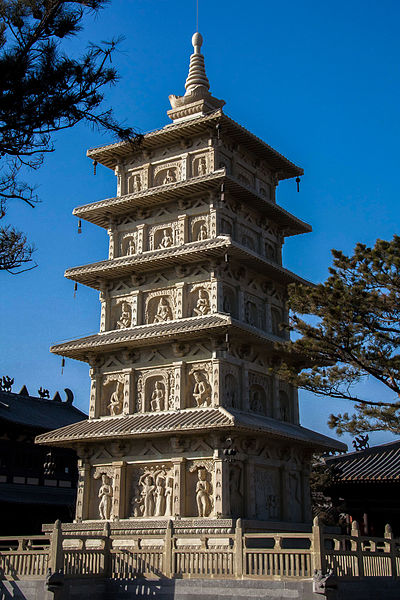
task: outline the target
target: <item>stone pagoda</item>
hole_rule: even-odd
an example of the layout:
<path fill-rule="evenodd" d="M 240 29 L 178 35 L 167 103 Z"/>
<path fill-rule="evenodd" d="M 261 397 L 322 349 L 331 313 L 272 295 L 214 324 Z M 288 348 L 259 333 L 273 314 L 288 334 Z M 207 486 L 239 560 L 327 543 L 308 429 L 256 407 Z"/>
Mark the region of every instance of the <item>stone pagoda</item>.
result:
<path fill-rule="evenodd" d="M 109 520 L 116 531 L 156 531 L 172 519 L 174 526 L 189 531 L 227 532 L 238 516 L 252 530 L 300 529 L 310 522 L 309 467 L 313 452 L 344 445 L 300 426 L 297 391 L 273 374 L 278 354 L 274 344 L 288 338 L 281 326 L 288 318 L 285 306 L 288 283 L 304 280 L 282 267 L 281 252 L 285 237 L 309 232 L 312 228 L 276 204 L 276 189 L 280 180 L 299 177 L 304 171 L 226 115 L 222 109 L 224 102 L 211 95 L 201 50 L 202 36 L 195 32 L 192 41 L 194 47 L 183 96 L 170 96 L 172 123 L 145 135 L 138 147 L 123 141 L 87 151 L 90 159 L 114 170 L 117 177 L 117 196 L 75 208 L 74 215 L 108 230 L 109 259 L 67 270 L 65 277 L 100 291 L 101 312 L 100 333 L 53 346 L 54 353 L 90 364 L 91 384 L 89 419 L 37 437 L 38 443 L 70 447 L 78 450 L 80 474 L 75 523 L 69 527 L 99 529 Z"/>

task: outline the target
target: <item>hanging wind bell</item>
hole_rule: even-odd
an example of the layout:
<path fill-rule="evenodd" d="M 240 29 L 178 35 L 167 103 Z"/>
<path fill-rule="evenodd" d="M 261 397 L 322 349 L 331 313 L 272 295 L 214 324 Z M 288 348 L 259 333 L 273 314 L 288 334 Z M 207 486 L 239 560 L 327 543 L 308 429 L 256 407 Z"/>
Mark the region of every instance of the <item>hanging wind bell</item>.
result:
<path fill-rule="evenodd" d="M 63 356 L 61 363 L 61 375 L 63 375 L 65 364 L 65 359 Z"/>
<path fill-rule="evenodd" d="M 74 298 L 76 298 L 76 294 L 78 287 L 78 285 L 76 281 L 74 284 Z"/>
<path fill-rule="evenodd" d="M 297 192 L 301 191 L 300 190 L 300 177 L 297 177 L 296 180 L 297 188 Z"/>
<path fill-rule="evenodd" d="M 98 163 L 97 160 L 93 160 L 93 174 L 96 175 L 96 168 Z"/>
<path fill-rule="evenodd" d="M 78 222 L 78 234 L 81 234 L 82 232 L 82 226 L 81 219 L 79 219 Z"/>

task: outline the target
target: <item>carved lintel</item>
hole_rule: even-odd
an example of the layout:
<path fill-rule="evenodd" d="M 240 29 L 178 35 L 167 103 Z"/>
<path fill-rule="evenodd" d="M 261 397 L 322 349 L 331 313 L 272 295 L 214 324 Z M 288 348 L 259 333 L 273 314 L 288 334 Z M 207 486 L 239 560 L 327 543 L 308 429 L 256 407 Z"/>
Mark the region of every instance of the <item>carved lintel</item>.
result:
<path fill-rule="evenodd" d="M 101 367 L 104 361 L 104 359 L 103 355 L 97 353 L 91 352 L 90 351 L 87 355 L 87 361 L 89 364 L 95 371 Z"/>
<path fill-rule="evenodd" d="M 174 436 L 170 438 L 171 449 L 176 452 L 183 452 L 185 449 L 185 441 L 182 437 L 178 436 Z"/>
<path fill-rule="evenodd" d="M 128 349 L 126 349 L 122 351 L 121 355 L 124 361 L 127 363 L 131 364 L 139 361 L 140 359 L 140 354 L 141 353 L 136 350 Z"/>

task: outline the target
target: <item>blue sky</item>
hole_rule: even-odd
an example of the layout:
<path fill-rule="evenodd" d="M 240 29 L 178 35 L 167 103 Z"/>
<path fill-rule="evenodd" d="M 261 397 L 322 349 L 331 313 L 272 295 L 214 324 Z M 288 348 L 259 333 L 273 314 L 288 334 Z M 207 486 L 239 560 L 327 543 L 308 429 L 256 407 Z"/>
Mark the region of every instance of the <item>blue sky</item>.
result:
<path fill-rule="evenodd" d="M 284 265 L 314 282 L 325 280 L 331 260 L 330 248 L 338 248 L 350 253 L 357 241 L 372 245 L 376 238 L 389 239 L 399 231 L 398 191 L 400 183 L 399 170 L 399 51 L 398 30 L 400 3 L 396 1 L 346 1 L 326 2 L 289 0 L 284 3 L 200 0 L 200 30 L 204 38 L 203 50 L 212 93 L 226 102 L 225 112 L 306 170 L 298 194 L 293 180 L 279 184 L 277 202 L 313 226 L 313 233 L 288 239 L 284 247 Z M 77 236 L 77 221 L 70 213 L 75 206 L 115 195 L 114 173 L 100 166 L 95 178 L 85 149 L 111 140 L 83 125 L 56 136 L 56 150 L 30 179 L 38 184 L 42 202 L 34 210 L 17 202 L 10 204 L 7 220 L 26 232 L 37 247 L 37 269 L 16 277 L 0 272 L 0 310 L 1 343 L 0 373 L 15 377 L 15 391 L 25 383 L 32 394 L 42 385 L 53 393 L 68 386 L 74 391 L 78 406 L 87 411 L 89 392 L 89 372 L 86 364 L 68 360 L 62 377 L 60 358 L 49 354 L 49 346 L 55 342 L 96 332 L 99 326 L 98 293 L 80 286 L 75 300 L 72 282 L 63 279 L 64 268 L 106 258 L 108 240 L 104 230 L 83 222 L 83 235 Z M 113 62 L 122 77 L 117 85 L 107 92 L 107 100 L 120 119 L 144 132 L 167 124 L 168 95 L 183 93 L 195 23 L 195 0 L 122 1 L 114 0 L 96 19 L 88 18 L 81 37 L 67 43 L 69 54 L 80 52 L 89 40 L 94 42 L 122 35 L 126 38 Z M 330 434 L 325 422 L 330 412 L 349 408 L 344 402 L 321 399 L 300 392 L 302 425 Z M 360 390 L 371 397 L 391 399 L 379 385 L 367 381 Z M 374 443 L 391 440 L 385 433 L 372 436 Z"/>

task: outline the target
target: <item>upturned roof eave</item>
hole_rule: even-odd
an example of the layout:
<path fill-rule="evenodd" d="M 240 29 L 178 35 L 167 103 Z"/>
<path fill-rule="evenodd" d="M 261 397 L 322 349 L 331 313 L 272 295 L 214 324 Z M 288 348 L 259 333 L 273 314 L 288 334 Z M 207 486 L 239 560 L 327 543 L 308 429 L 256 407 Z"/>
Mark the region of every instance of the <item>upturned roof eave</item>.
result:
<path fill-rule="evenodd" d="M 68 341 L 53 346 L 49 349 L 54 354 L 87 362 L 92 354 L 101 354 L 121 350 L 131 350 L 148 346 L 153 346 L 155 342 L 160 344 L 198 339 L 211 336 L 219 336 L 229 333 L 233 339 L 237 337 L 242 340 L 246 338 L 256 344 L 269 344 L 272 352 L 273 344 L 286 340 L 265 331 L 231 318 L 228 314 L 220 313 L 215 313 L 206 317 L 193 317 L 168 321 L 168 329 L 164 323 L 157 325 L 152 324 L 137 326 L 122 330 L 114 330 Z"/>
<path fill-rule="evenodd" d="M 295 282 L 307 285 L 313 284 L 280 265 L 261 256 L 233 240 L 228 236 L 220 236 L 213 239 L 200 242 L 193 242 L 186 245 L 162 250 L 148 251 L 138 255 L 127 257 L 121 257 L 110 260 L 101 261 L 68 269 L 65 273 L 66 278 L 95 289 L 100 289 L 103 282 L 129 276 L 133 274 L 147 272 L 183 264 L 192 264 L 205 259 L 211 259 L 221 257 L 226 254 L 250 267 L 257 265 L 257 271 L 271 277 L 275 281 L 284 284 Z"/>
<path fill-rule="evenodd" d="M 205 408 L 181 409 L 177 411 L 165 411 L 161 413 L 138 413 L 115 417 L 106 417 L 85 420 L 79 423 L 37 436 L 35 441 L 39 444 L 69 446 L 73 447 L 79 444 L 93 443 L 115 439 L 129 439 L 162 437 L 174 435 L 190 435 L 219 430 L 231 431 L 264 435 L 277 439 L 294 439 L 298 444 L 316 449 L 324 449 L 328 448 L 340 450 L 347 449 L 346 445 L 338 441 L 295 424 L 285 422 L 253 414 L 254 423 L 241 422 L 241 418 L 249 418 L 244 412 L 222 407 L 209 407 Z M 150 422 L 147 426 L 139 423 L 136 430 L 133 426 L 135 421 L 144 418 Z M 158 419 L 162 415 L 164 420 L 164 425 L 160 427 Z M 170 424 L 165 424 L 167 418 L 171 419 Z M 150 423 L 154 420 L 153 427 Z"/>
<path fill-rule="evenodd" d="M 88 157 L 109 168 L 114 169 L 117 163 L 126 157 L 135 153 L 153 149 L 160 146 L 177 142 L 188 137 L 203 133 L 219 122 L 222 127 L 221 136 L 226 132 L 230 137 L 239 138 L 241 144 L 247 146 L 249 150 L 262 157 L 278 175 L 281 180 L 303 175 L 303 169 L 295 164 L 255 135 L 218 109 L 210 114 L 191 119 L 180 123 L 169 124 L 162 128 L 144 134 L 139 148 L 135 150 L 129 142 L 124 141 L 87 149 Z"/>
<path fill-rule="evenodd" d="M 238 195 L 242 201 L 249 201 L 268 218 L 272 219 L 282 227 L 286 237 L 299 234 L 311 232 L 313 227 L 295 216 L 279 205 L 263 197 L 252 188 L 245 185 L 237 180 L 231 175 L 226 174 L 226 170 L 222 169 L 203 176 L 190 178 L 190 179 L 152 188 L 139 192 L 105 199 L 100 201 L 79 206 L 73 210 L 73 215 L 104 228 L 108 228 L 111 217 L 126 215 L 134 210 L 144 208 L 161 203 L 165 203 L 175 200 L 186 200 L 188 191 L 192 195 L 211 191 L 217 194 L 221 191 L 220 185 L 226 185 L 226 190 L 234 196 Z"/>

